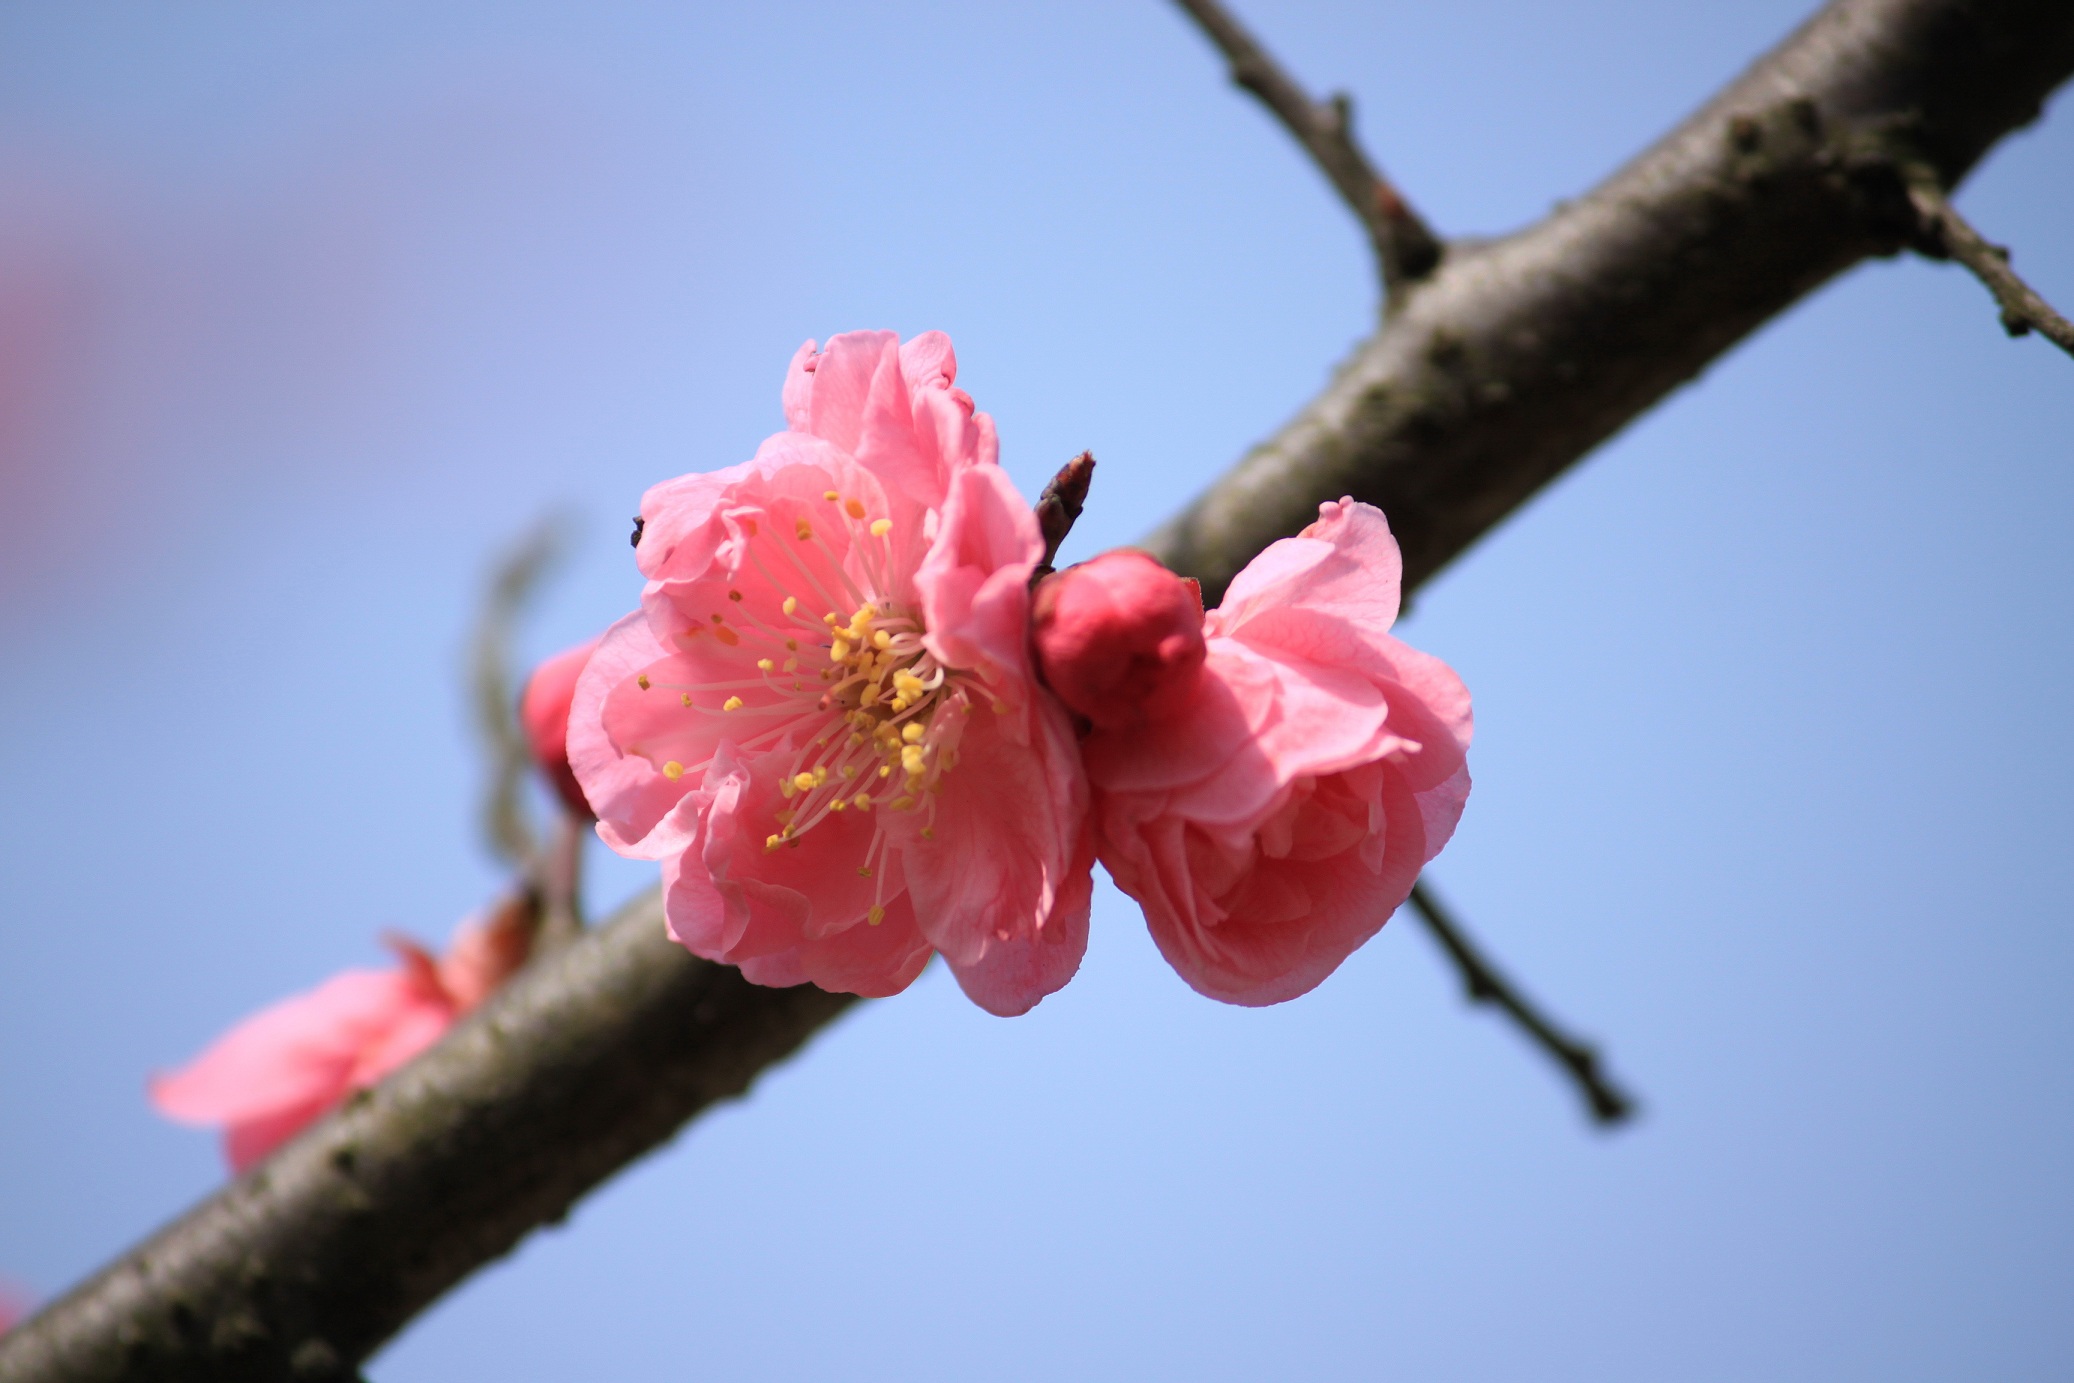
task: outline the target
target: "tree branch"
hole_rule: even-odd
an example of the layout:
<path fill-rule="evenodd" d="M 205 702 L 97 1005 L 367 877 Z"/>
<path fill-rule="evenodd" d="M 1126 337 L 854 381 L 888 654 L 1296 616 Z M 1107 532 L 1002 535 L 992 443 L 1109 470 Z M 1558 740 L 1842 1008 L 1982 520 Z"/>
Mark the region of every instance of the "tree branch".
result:
<path fill-rule="evenodd" d="M 1319 502 L 1352 493 L 1385 509 L 1405 555 L 1408 588 L 1428 578 L 1555 475 L 1780 309 L 1861 258 L 1903 249 L 1915 233 L 1915 211 L 1890 161 L 1854 159 L 1855 140 L 1904 118 L 1946 187 L 2074 70 L 2074 7 L 2063 0 L 1837 0 L 1700 112 L 1590 195 L 1504 241 L 1450 255 L 1308 408 L 1146 543 L 1170 567 L 1201 579 L 1211 602 L 1254 552 L 1309 522 Z M 798 1047 L 852 1001 L 812 989 L 762 990 L 666 941 L 654 895 L 530 966 L 440 1045 L 0 1340 L 0 1383 L 128 1379 L 340 1378 L 452 1284 L 567 1210 L 577 1197 Z"/>
<path fill-rule="evenodd" d="M 1363 151 L 1354 137 L 1351 97 L 1339 92 L 1324 102 L 1315 102 L 1218 0 L 1176 0 L 1226 57 L 1233 82 L 1254 95 L 1299 142 L 1361 223 L 1371 244 L 1388 307 L 1394 311 L 1408 286 L 1428 276 L 1442 260 L 1443 244 Z"/>
<path fill-rule="evenodd" d="M 484 834 L 494 854 L 508 864 L 531 869 L 538 845 L 524 806 L 523 788 L 532 771 L 532 758 L 517 713 L 518 692 L 510 677 L 511 646 L 516 625 L 563 546 L 562 524 L 551 518 L 541 521 L 498 561 L 486 589 L 471 642 L 469 667 L 474 716 L 488 768 L 481 808 Z"/>
<path fill-rule="evenodd" d="M 1423 879 L 1412 890 L 1408 902 L 1450 956 L 1461 975 L 1470 1002 L 1497 1004 L 1527 1035 L 1572 1076 L 1594 1120 L 1608 1126 L 1626 1121 L 1636 1110 L 1631 1098 L 1600 1075 L 1596 1049 L 1565 1034 L 1533 1007 L 1479 952 Z"/>
<path fill-rule="evenodd" d="M 1916 164 L 1905 169 L 1909 195 L 1921 221 L 1922 241 L 1918 248 L 1931 257 L 1953 259 L 1971 272 L 1989 289 L 2001 311 L 2001 322 L 2010 336 L 2017 337 L 2035 330 L 2074 356 L 2074 326 L 2012 270 L 2008 249 L 1989 242 L 1955 210 L 1933 171 Z"/>

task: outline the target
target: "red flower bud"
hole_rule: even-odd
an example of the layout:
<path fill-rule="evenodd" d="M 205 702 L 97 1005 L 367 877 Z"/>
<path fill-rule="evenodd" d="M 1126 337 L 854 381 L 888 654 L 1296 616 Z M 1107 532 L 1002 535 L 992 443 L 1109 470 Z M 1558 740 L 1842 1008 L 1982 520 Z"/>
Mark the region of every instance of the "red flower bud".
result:
<path fill-rule="evenodd" d="M 1189 701 L 1205 658 L 1204 617 L 1198 584 L 1174 575 L 1146 553 L 1126 549 L 1112 551 L 1048 577 L 1038 586 L 1033 607 L 1033 639 L 1042 676 L 1061 701 L 1100 728 L 1120 728 L 1171 712 Z"/>
<path fill-rule="evenodd" d="M 572 699 L 577 681 L 599 641 L 594 639 L 546 659 L 535 669 L 521 697 L 520 717 L 534 760 L 572 814 L 587 820 L 595 815 L 570 767 L 567 754 L 567 738 Z"/>

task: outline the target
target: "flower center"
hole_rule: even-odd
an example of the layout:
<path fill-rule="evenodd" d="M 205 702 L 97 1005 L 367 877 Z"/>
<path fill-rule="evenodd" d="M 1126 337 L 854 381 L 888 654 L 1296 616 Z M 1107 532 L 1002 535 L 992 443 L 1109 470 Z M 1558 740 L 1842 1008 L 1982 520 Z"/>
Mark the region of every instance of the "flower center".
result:
<path fill-rule="evenodd" d="M 777 783 L 783 801 L 764 844 L 768 851 L 795 844 L 806 832 L 838 812 L 920 813 L 920 837 L 931 840 L 941 779 L 957 762 L 957 745 L 977 697 L 999 702 L 981 678 L 942 664 L 926 646 L 921 611 L 884 593 L 895 588 L 890 519 L 869 520 L 865 505 L 831 491 L 824 496 L 849 531 L 852 562 L 840 561 L 804 516 L 789 526 L 745 520 L 743 556 L 773 591 L 790 591 L 767 620 L 738 588 L 727 590 L 729 605 L 676 635 L 682 647 L 709 636 L 728 651 L 726 662 L 754 660 L 755 676 L 692 685 L 654 684 L 678 693 L 687 714 L 740 721 L 741 733 L 731 737 L 742 751 L 793 749 Z M 883 881 L 887 833 L 879 824 L 857 873 Z M 668 760 L 660 770 L 673 781 L 703 766 Z M 866 914 L 874 926 L 884 918 L 882 895 Z M 808 616 L 809 601 L 827 609 L 818 622 Z M 819 576 L 807 558 L 824 558 Z"/>

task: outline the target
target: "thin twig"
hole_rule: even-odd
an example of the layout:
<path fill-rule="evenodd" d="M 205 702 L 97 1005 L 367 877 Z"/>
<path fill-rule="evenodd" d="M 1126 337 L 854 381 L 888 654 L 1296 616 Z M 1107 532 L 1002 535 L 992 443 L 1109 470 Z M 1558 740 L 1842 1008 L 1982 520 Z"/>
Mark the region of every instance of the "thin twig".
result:
<path fill-rule="evenodd" d="M 1462 976 L 1467 996 L 1472 1002 L 1496 1004 L 1504 1010 L 1536 1043 L 1571 1074 L 1595 1121 L 1610 1126 L 1624 1122 L 1635 1113 L 1634 1101 L 1600 1074 L 1597 1052 L 1589 1045 L 1566 1035 L 1531 1005 L 1478 951 L 1460 927 L 1434 895 L 1429 885 L 1422 880 L 1411 891 L 1409 902 L 1449 954 Z"/>
<path fill-rule="evenodd" d="M 2012 338 L 2034 330 L 2074 356 L 2074 326 L 2012 270 L 2008 248 L 1990 243 L 1953 208 L 1935 171 L 1917 163 L 1904 170 L 1910 198 L 1920 220 L 1922 234 L 1918 249 L 1931 257 L 1952 259 L 1967 269 L 1989 289 L 2000 309 L 2002 325 Z"/>
<path fill-rule="evenodd" d="M 1401 302 L 1401 289 L 1429 275 L 1438 265 L 1445 249 L 1439 239 L 1360 148 L 1354 136 L 1351 98 L 1339 92 L 1323 102 L 1314 101 L 1218 0 L 1176 0 L 1227 58 L 1232 80 L 1258 98 L 1301 144 L 1361 222 L 1372 244 L 1388 305 L 1393 308 Z"/>
<path fill-rule="evenodd" d="M 552 516 L 540 522 L 505 554 L 493 571 L 472 637 L 470 659 L 473 712 L 488 766 L 481 809 L 482 824 L 489 847 L 501 859 L 515 867 L 530 868 L 537 848 L 534 831 L 524 805 L 523 787 L 533 767 L 527 740 L 517 717 L 517 692 L 509 672 L 514 628 L 563 546 L 564 522 Z"/>

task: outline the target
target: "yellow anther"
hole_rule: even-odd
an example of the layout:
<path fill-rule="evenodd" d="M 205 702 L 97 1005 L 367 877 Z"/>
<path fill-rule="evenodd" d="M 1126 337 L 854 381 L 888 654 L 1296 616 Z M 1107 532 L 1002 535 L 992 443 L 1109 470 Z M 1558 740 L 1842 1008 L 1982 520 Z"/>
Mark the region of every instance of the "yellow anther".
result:
<path fill-rule="evenodd" d="M 730 589 L 728 593 L 728 598 L 733 602 L 740 603 L 744 598 L 743 593 L 737 589 Z"/>
<path fill-rule="evenodd" d="M 681 694 L 680 698 L 682 706 L 687 708 L 691 707 L 693 703 L 690 694 L 687 692 Z"/>
<path fill-rule="evenodd" d="M 836 798 L 830 804 L 829 809 L 834 812 L 840 812 L 846 809 L 847 804 L 842 798 Z"/>
<path fill-rule="evenodd" d="M 865 743 L 865 737 L 860 734 L 853 732 L 847 738 L 847 746 L 853 749 Z M 846 769 L 846 776 L 854 776 L 854 764 Z"/>
<path fill-rule="evenodd" d="M 868 811 L 872 804 L 872 800 L 868 793 L 859 792 L 851 799 L 854 806 L 861 811 Z"/>
<path fill-rule="evenodd" d="M 837 491 L 831 489 L 824 492 L 824 500 L 831 502 L 836 501 L 839 497 Z"/>
<path fill-rule="evenodd" d="M 636 680 L 639 688 L 644 691 L 650 688 L 651 684 L 649 679 L 644 675 L 638 675 Z"/>
<path fill-rule="evenodd" d="M 797 791 L 792 780 L 788 778 L 780 780 L 780 787 L 781 797 L 789 800 Z"/>
<path fill-rule="evenodd" d="M 882 651 L 890 648 L 892 641 L 891 635 L 886 630 L 877 630 L 872 635 L 872 643 L 875 648 Z"/>
<path fill-rule="evenodd" d="M 724 616 L 716 612 L 711 617 L 712 624 L 719 625 L 724 624 Z"/>
<path fill-rule="evenodd" d="M 881 518 L 872 522 L 870 526 L 870 531 L 873 537 L 883 537 L 890 531 L 892 524 L 890 519 Z"/>
<path fill-rule="evenodd" d="M 797 539 L 801 541 L 810 541 L 813 536 L 810 525 L 806 519 L 802 518 L 796 521 L 795 530 Z"/>
<path fill-rule="evenodd" d="M 882 906 L 874 905 L 867 911 L 867 924 L 876 927 L 881 924 L 885 915 L 885 910 Z"/>
<path fill-rule="evenodd" d="M 667 779 L 674 781 L 682 777 L 685 770 L 681 762 L 671 760 L 664 763 L 661 770 Z"/>
<path fill-rule="evenodd" d="M 881 766 L 878 771 L 878 776 L 881 778 L 889 777 L 891 773 L 891 766 Z"/>
<path fill-rule="evenodd" d="M 844 503 L 845 512 L 853 519 L 862 519 L 866 512 L 865 506 L 858 500 L 854 498 L 849 498 Z"/>
<path fill-rule="evenodd" d="M 922 838 L 927 839 L 935 839 L 935 834 L 932 826 L 925 826 L 919 833 Z"/>
<path fill-rule="evenodd" d="M 791 615 L 795 613 L 799 604 L 796 597 L 788 595 L 782 603 L 781 608 L 784 614 Z M 787 646 L 792 646 L 789 640 Z"/>
<path fill-rule="evenodd" d="M 851 646 L 845 639 L 838 637 L 832 641 L 830 652 L 831 662 L 841 663 L 847 660 L 851 653 Z"/>
<path fill-rule="evenodd" d="M 920 745 L 907 745 L 901 752 L 902 767 L 911 778 L 920 776 L 926 773 L 925 752 Z"/>
<path fill-rule="evenodd" d="M 906 743 L 912 745 L 920 742 L 924 734 L 924 726 L 918 722 L 910 722 L 902 727 L 901 736 Z"/>
<path fill-rule="evenodd" d="M 845 764 L 841 770 L 841 776 L 846 780 L 853 780 L 857 775 L 857 766 L 853 764 Z"/>
<path fill-rule="evenodd" d="M 731 647 L 739 645 L 740 640 L 736 632 L 732 629 L 725 626 L 715 627 L 714 637 L 724 645 Z"/>
<path fill-rule="evenodd" d="M 800 772 L 791 779 L 793 786 L 800 791 L 808 791 L 817 786 L 815 776 L 810 772 Z"/>
<path fill-rule="evenodd" d="M 813 779 L 816 786 L 827 783 L 828 771 L 826 765 L 816 766 L 813 772 Z"/>
<path fill-rule="evenodd" d="M 909 795 L 903 795 L 894 799 L 890 804 L 891 809 L 897 811 L 911 809 L 915 804 L 915 799 Z"/>
<path fill-rule="evenodd" d="M 756 666 L 761 670 L 767 672 L 773 670 L 774 664 L 772 660 L 768 658 L 764 658 L 757 661 Z"/>
<path fill-rule="evenodd" d="M 740 696 L 730 696 L 723 704 L 723 711 L 731 712 L 740 709 L 744 704 Z"/>
<path fill-rule="evenodd" d="M 776 834 L 770 834 L 766 840 L 766 850 L 775 850 L 782 842 L 782 837 Z"/>
<path fill-rule="evenodd" d="M 785 641 L 785 646 L 788 651 L 797 652 L 799 646 L 797 640 L 789 638 Z M 788 601 L 793 600 L 789 596 Z M 796 606 L 796 600 L 792 602 Z"/>
<path fill-rule="evenodd" d="M 910 701 L 904 696 L 895 696 L 890 704 L 892 710 L 896 713 L 904 711 L 911 705 Z"/>
<path fill-rule="evenodd" d="M 840 618 L 834 612 L 829 612 L 823 616 L 824 622 L 832 628 L 839 626 L 840 622 Z"/>
<path fill-rule="evenodd" d="M 873 876 L 873 870 L 868 866 L 859 866 L 856 871 L 860 877 L 869 878 Z"/>
<path fill-rule="evenodd" d="M 894 685 L 899 695 L 912 702 L 920 700 L 927 690 L 921 679 L 905 669 L 895 672 L 893 679 Z"/>

